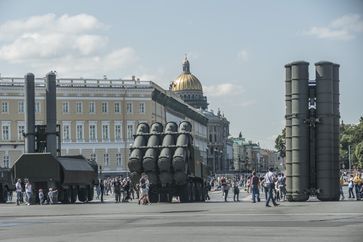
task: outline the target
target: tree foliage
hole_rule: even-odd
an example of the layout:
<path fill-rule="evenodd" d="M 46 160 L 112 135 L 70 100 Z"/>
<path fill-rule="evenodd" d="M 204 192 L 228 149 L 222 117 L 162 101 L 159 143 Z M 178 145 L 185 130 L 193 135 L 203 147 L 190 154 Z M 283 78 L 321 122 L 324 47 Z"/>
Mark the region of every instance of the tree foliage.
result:
<path fill-rule="evenodd" d="M 350 145 L 351 156 L 351 160 L 353 165 L 358 168 L 363 168 L 363 115 L 360 119 L 358 124 L 345 124 L 342 122 L 340 126 L 340 160 L 347 164 L 349 157 L 349 147 Z"/>
<path fill-rule="evenodd" d="M 286 132 L 286 128 L 284 128 L 281 134 L 279 134 L 275 140 L 275 148 L 279 153 L 280 157 L 285 157 L 286 155 L 286 138 L 285 140 Z"/>
<path fill-rule="evenodd" d="M 342 122 L 340 126 L 340 161 L 344 163 L 348 168 L 349 152 L 349 146 L 350 149 L 352 165 L 357 168 L 363 168 L 363 115 L 360 119 L 358 124 L 345 124 Z M 281 157 L 285 157 L 286 153 L 286 141 L 285 137 L 286 133 L 286 129 L 284 128 L 281 134 L 279 134 L 275 140 L 275 148 L 279 153 Z"/>

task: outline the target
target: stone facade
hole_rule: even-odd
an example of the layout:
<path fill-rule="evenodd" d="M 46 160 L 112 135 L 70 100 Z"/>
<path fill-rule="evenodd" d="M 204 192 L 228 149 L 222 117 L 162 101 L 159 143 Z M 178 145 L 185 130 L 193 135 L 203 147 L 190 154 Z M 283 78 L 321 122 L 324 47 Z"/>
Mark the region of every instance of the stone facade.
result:
<path fill-rule="evenodd" d="M 60 126 L 61 144 L 61 155 L 74 155 L 81 154 L 88 159 L 95 159 L 105 173 L 112 174 L 124 173 L 128 171 L 127 165 L 129 148 L 132 143 L 137 124 L 141 122 L 151 123 L 156 121 L 165 124 L 170 121 L 189 120 L 193 126 L 194 143 L 200 150 L 204 160 L 206 163 L 207 131 L 207 119 L 201 114 L 184 102 L 172 92 L 163 89 L 153 82 L 147 81 L 141 81 L 134 78 L 130 80 L 86 79 L 57 79 L 57 122 Z M 11 167 L 14 162 L 24 151 L 24 139 L 22 135 L 24 128 L 24 78 L 0 78 L 0 166 Z M 36 79 L 36 124 L 45 124 L 45 79 Z"/>

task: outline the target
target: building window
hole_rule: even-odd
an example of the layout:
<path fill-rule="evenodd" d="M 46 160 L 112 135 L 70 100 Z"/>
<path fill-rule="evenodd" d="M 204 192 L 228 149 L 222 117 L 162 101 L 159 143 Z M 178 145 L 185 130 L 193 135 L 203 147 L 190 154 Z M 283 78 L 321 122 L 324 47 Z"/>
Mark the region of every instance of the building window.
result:
<path fill-rule="evenodd" d="M 209 142 L 212 143 L 212 134 L 210 134 L 209 137 Z"/>
<path fill-rule="evenodd" d="M 95 102 L 90 102 L 89 105 L 89 113 L 95 113 L 96 111 Z"/>
<path fill-rule="evenodd" d="M 62 107 L 63 113 L 69 113 L 69 103 L 67 102 L 63 102 Z"/>
<path fill-rule="evenodd" d="M 82 124 L 77 124 L 76 127 L 76 132 L 77 138 L 76 136 L 77 141 L 83 141 L 84 137 L 83 135 L 84 131 L 84 125 Z"/>
<path fill-rule="evenodd" d="M 71 138 L 70 136 L 71 132 L 71 126 L 68 124 L 64 124 L 63 127 L 63 141 L 65 142 L 69 142 L 71 141 L 70 137 Z"/>
<path fill-rule="evenodd" d="M 18 112 L 20 113 L 24 113 L 24 102 L 23 101 L 19 101 L 18 104 Z"/>
<path fill-rule="evenodd" d="M 8 113 L 9 111 L 9 106 L 8 102 L 2 102 L 2 112 L 4 113 Z"/>
<path fill-rule="evenodd" d="M 102 140 L 105 141 L 109 141 L 109 124 L 102 124 Z"/>
<path fill-rule="evenodd" d="M 10 139 L 10 125 L 8 124 L 3 124 L 2 127 L 2 137 L 3 141 L 9 141 Z"/>
<path fill-rule="evenodd" d="M 102 102 L 102 111 L 103 113 L 107 113 L 108 111 L 108 102 Z"/>
<path fill-rule="evenodd" d="M 115 124 L 115 141 L 121 141 L 121 133 L 122 129 L 121 128 L 121 124 Z"/>
<path fill-rule="evenodd" d="M 9 159 L 10 161 L 9 155 L 5 155 L 3 158 L 4 169 L 5 168 L 9 168 L 10 167 L 9 162 L 10 164 Z"/>
<path fill-rule="evenodd" d="M 133 139 L 133 125 L 132 124 L 128 124 L 127 127 L 127 139 Z"/>
<path fill-rule="evenodd" d="M 109 154 L 104 154 L 104 166 L 107 167 L 109 166 Z"/>
<path fill-rule="evenodd" d="M 36 113 L 40 113 L 41 112 L 41 108 L 40 101 L 36 101 L 35 106 L 35 111 Z"/>
<path fill-rule="evenodd" d="M 121 111 L 121 104 L 119 103 L 114 103 L 114 112 L 116 113 L 120 113 Z"/>
<path fill-rule="evenodd" d="M 139 106 L 139 113 L 145 113 L 145 103 L 140 103 Z"/>
<path fill-rule="evenodd" d="M 132 113 L 132 103 L 127 103 L 127 113 Z"/>
<path fill-rule="evenodd" d="M 122 161 L 122 157 L 120 153 L 117 153 L 116 156 L 116 164 L 119 168 L 121 165 Z"/>
<path fill-rule="evenodd" d="M 97 128 L 96 124 L 90 124 L 89 127 L 89 137 L 90 141 L 91 141 L 95 142 L 97 139 Z"/>
<path fill-rule="evenodd" d="M 77 102 L 76 105 L 76 112 L 78 113 L 82 113 L 83 111 L 83 106 L 82 102 Z"/>
<path fill-rule="evenodd" d="M 18 125 L 18 140 L 24 140 L 24 135 L 23 137 L 24 129 L 24 125 Z"/>

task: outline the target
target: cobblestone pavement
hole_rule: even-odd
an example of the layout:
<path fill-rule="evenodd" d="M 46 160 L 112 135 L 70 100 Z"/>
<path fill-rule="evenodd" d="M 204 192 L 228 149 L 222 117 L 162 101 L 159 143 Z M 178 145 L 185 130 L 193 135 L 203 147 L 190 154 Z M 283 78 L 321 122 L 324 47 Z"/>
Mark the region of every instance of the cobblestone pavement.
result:
<path fill-rule="evenodd" d="M 241 202 L 233 202 L 232 193 L 227 204 L 223 201 L 221 192 L 211 192 L 211 200 L 204 203 L 191 203 L 187 204 L 173 203 L 169 204 L 163 203 L 145 206 L 139 205 L 134 201 L 123 203 L 115 204 L 112 197 L 108 196 L 105 203 L 101 204 L 97 201 L 86 204 L 79 203 L 70 205 L 47 205 L 17 206 L 13 203 L 7 204 L 0 204 L 0 241 L 78 241 L 201 241 L 318 241 L 363 241 L 363 202 L 348 200 L 337 202 L 319 202 L 313 199 L 309 202 L 297 203 L 282 202 L 279 207 L 266 208 L 263 202 L 252 204 L 249 195 L 244 190 L 241 194 Z"/>

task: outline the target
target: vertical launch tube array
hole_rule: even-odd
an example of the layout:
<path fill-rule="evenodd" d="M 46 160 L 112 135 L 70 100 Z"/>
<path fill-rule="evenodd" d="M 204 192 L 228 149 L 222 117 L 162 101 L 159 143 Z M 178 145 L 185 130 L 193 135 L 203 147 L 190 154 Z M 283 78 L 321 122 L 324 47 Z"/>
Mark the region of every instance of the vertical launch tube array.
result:
<path fill-rule="evenodd" d="M 144 147 L 146 144 L 146 136 L 149 131 L 149 127 L 147 123 L 139 123 L 137 127 L 137 129 L 134 142 L 132 146 L 131 155 L 130 153 L 128 165 L 130 172 L 131 172 L 130 177 L 133 183 L 134 184 L 138 184 L 141 176 L 142 170 L 143 172 L 142 161 L 143 153 L 141 147 Z"/>
<path fill-rule="evenodd" d="M 159 156 L 158 160 L 159 176 L 160 181 L 162 186 L 164 186 L 172 183 L 173 179 L 172 173 L 171 172 L 171 168 L 172 166 L 171 161 L 175 144 L 175 138 L 177 130 L 177 124 L 174 122 L 169 122 L 166 124 L 165 131 L 165 135 L 163 139 L 162 145 L 162 149 Z"/>
<path fill-rule="evenodd" d="M 24 129 L 25 137 L 25 153 L 34 153 L 35 151 L 35 86 L 34 75 L 31 73 L 29 73 L 25 75 L 25 82 L 24 86 L 25 96 L 25 131 Z"/>
<path fill-rule="evenodd" d="M 286 76 L 285 83 L 285 95 L 286 113 L 285 117 L 286 121 L 285 142 L 286 140 L 286 154 L 285 158 L 286 170 L 286 192 L 287 192 L 286 196 L 289 201 L 293 200 L 292 199 L 292 173 L 291 152 L 292 152 L 291 147 L 291 93 L 291 65 L 287 64 L 289 65 L 285 65 Z"/>
<path fill-rule="evenodd" d="M 47 133 L 47 152 L 51 153 L 55 158 L 57 155 L 57 146 L 56 125 L 57 121 L 56 112 L 56 76 L 54 72 L 49 72 L 46 77 L 46 111 Z"/>
<path fill-rule="evenodd" d="M 340 125 L 340 111 L 339 107 L 340 105 L 339 98 L 340 100 L 339 85 L 339 71 L 340 65 L 336 64 L 333 64 L 333 116 L 333 126 L 334 144 L 333 142 L 334 155 L 335 169 L 337 169 L 336 173 L 334 174 L 339 177 L 339 155 L 340 141 L 339 137 Z"/>
<path fill-rule="evenodd" d="M 324 61 L 315 64 L 316 72 L 316 77 L 315 81 L 309 81 L 308 66 L 308 62 L 294 62 L 285 66 L 286 76 L 285 82 L 286 86 L 285 100 L 286 108 L 286 179 L 287 197 L 289 201 L 306 201 L 310 195 L 317 195 L 317 198 L 322 201 L 334 201 L 339 200 L 340 195 L 339 188 L 339 126 L 340 122 L 339 99 L 339 65 L 329 62 Z"/>
<path fill-rule="evenodd" d="M 317 109 L 317 115 L 320 121 L 317 127 L 316 138 L 317 148 L 316 146 L 317 154 L 317 185 L 319 189 L 319 192 L 317 196 L 319 200 L 324 201 L 339 200 L 339 178 L 338 167 L 336 167 L 334 147 L 334 118 L 333 95 L 334 92 L 333 87 L 333 63 L 329 62 L 319 62 L 315 64 L 316 68 L 316 91 L 317 99 L 316 103 Z"/>
<path fill-rule="evenodd" d="M 152 124 L 150 131 L 150 136 L 147 143 L 147 149 L 143 158 L 143 167 L 144 171 L 148 176 L 149 180 L 151 184 L 158 184 L 157 165 L 157 159 L 159 155 L 159 147 L 161 138 L 161 134 L 163 131 L 163 127 L 161 123 L 156 122 Z"/>
<path fill-rule="evenodd" d="M 292 177 L 292 197 L 293 201 L 306 201 L 308 198 L 308 186 L 309 182 L 308 171 L 308 128 L 305 122 L 308 116 L 308 76 L 309 78 L 308 69 L 309 63 L 300 61 L 302 62 L 295 62 L 291 63 L 291 116 L 292 114 L 291 123 L 292 126 L 291 131 L 291 139 Z"/>
<path fill-rule="evenodd" d="M 178 185 L 182 185 L 186 184 L 187 180 L 187 172 L 188 158 L 190 155 L 189 147 L 190 141 L 191 124 L 187 121 L 184 121 L 180 123 L 179 128 L 179 134 L 176 143 L 177 148 L 176 149 L 174 153 L 172 162 L 174 170 L 174 179 L 176 184 Z"/>

